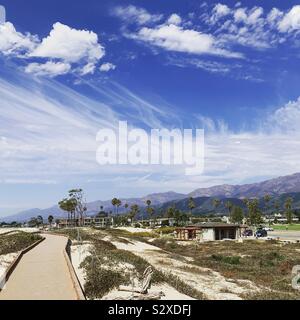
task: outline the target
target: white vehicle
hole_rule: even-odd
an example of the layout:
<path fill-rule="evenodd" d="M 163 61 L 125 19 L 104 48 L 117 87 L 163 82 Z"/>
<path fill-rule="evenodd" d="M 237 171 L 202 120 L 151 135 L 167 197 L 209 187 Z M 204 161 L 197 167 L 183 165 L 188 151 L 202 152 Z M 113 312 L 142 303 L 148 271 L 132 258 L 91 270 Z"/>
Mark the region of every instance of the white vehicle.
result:
<path fill-rule="evenodd" d="M 274 229 L 270 227 L 264 227 L 263 229 L 266 231 L 274 231 Z"/>

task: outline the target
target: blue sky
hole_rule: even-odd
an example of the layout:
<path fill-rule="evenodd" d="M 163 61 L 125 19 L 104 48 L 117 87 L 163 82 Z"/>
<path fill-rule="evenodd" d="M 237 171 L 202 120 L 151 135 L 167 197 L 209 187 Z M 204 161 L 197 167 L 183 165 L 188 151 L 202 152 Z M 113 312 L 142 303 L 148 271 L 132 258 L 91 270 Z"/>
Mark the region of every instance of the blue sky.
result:
<path fill-rule="evenodd" d="M 144 195 L 148 193 L 172 190 L 180 192 L 188 192 L 196 188 L 225 183 L 247 183 L 300 171 L 299 151 L 300 89 L 300 4 L 296 1 L 232 1 L 212 2 L 163 0 L 165 1 L 35 1 L 1 0 L 0 4 L 6 8 L 6 21 L 0 25 L 0 212 L 2 216 L 32 207 L 46 207 L 55 203 L 72 187 L 81 186 L 86 190 L 87 200 L 106 199 L 116 196 L 124 197 Z M 205 169 L 202 175 L 186 177 L 182 167 L 150 166 L 100 167 L 95 160 L 95 136 L 100 127 L 114 127 L 119 120 L 127 120 L 130 126 L 148 129 L 162 127 L 205 128 Z"/>

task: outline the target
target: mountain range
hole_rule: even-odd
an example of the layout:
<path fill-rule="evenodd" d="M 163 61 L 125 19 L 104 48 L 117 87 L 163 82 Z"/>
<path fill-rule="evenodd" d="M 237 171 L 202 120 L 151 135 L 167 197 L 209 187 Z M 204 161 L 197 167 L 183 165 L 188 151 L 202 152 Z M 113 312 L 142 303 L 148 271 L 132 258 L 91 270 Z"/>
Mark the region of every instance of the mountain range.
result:
<path fill-rule="evenodd" d="M 204 213 L 213 212 L 212 198 L 217 198 L 221 200 L 221 204 L 218 211 L 226 214 L 225 200 L 237 205 L 243 206 L 242 198 L 261 198 L 265 195 L 268 194 L 282 202 L 289 194 L 294 200 L 294 208 L 299 201 L 300 208 L 300 172 L 294 174 L 280 177 L 256 183 L 240 185 L 230 185 L 226 184 L 205 188 L 199 188 L 188 194 L 177 193 L 172 191 L 161 193 L 155 193 L 139 198 L 135 198 L 121 199 L 122 203 L 135 204 L 145 208 L 145 201 L 149 199 L 156 208 L 164 211 L 168 206 L 176 204 L 177 209 L 187 210 L 187 205 L 189 197 L 193 197 L 197 206 L 194 211 L 200 214 Z M 64 217 L 67 215 L 56 205 L 46 209 L 39 209 L 37 208 L 28 210 L 6 217 L 0 218 L 0 221 L 10 222 L 15 221 L 25 221 L 40 214 L 45 220 L 50 214 L 57 218 Z M 110 200 L 103 201 L 100 200 L 87 203 L 87 212 L 90 216 L 99 212 L 101 205 L 107 211 L 114 211 Z M 124 211 L 124 208 L 120 208 L 119 212 Z"/>

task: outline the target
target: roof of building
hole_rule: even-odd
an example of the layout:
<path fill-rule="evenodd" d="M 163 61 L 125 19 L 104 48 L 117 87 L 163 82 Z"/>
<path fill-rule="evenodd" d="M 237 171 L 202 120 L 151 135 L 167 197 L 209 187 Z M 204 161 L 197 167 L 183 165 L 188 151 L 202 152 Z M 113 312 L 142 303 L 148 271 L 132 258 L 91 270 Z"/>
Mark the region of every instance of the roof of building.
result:
<path fill-rule="evenodd" d="M 185 226 L 187 227 L 181 227 L 177 229 L 195 229 L 212 228 L 226 228 L 233 227 L 237 228 L 244 227 L 243 225 L 237 224 L 231 224 L 216 222 L 208 222 L 204 223 L 198 223 L 191 225 Z"/>

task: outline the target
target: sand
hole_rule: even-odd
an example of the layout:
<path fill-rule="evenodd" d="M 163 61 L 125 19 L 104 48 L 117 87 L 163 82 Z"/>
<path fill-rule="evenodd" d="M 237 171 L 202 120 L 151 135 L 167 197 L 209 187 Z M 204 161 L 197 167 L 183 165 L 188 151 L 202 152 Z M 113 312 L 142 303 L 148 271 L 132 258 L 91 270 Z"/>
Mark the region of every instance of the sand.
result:
<path fill-rule="evenodd" d="M 157 269 L 167 274 L 171 274 L 179 277 L 183 281 L 200 292 L 202 292 L 207 299 L 212 300 L 241 300 L 240 295 L 245 293 L 252 292 L 259 290 L 251 281 L 243 280 L 238 280 L 228 279 L 224 277 L 219 273 L 207 268 L 203 268 L 190 264 L 190 259 L 181 256 L 182 259 L 175 258 L 170 254 L 155 246 L 142 242 L 127 239 L 130 243 L 126 243 L 114 241 L 111 242 L 119 249 L 127 250 L 145 259 Z"/>
<path fill-rule="evenodd" d="M 90 250 L 93 246 L 89 243 L 85 243 L 81 245 L 72 245 L 71 248 L 71 256 L 72 264 L 73 266 L 79 281 L 83 289 L 85 282 L 85 272 L 84 268 L 80 268 L 80 264 L 83 262 L 86 257 L 90 255 Z"/>
<path fill-rule="evenodd" d="M 133 233 L 146 232 L 150 232 L 153 230 L 151 229 L 142 228 L 126 227 L 117 227 L 119 228 L 114 228 L 117 229 L 123 230 Z"/>
<path fill-rule="evenodd" d="M 36 232 L 40 231 L 39 230 L 38 228 L 0 228 L 0 234 L 7 233 L 7 232 L 20 231 L 31 233 Z"/>

